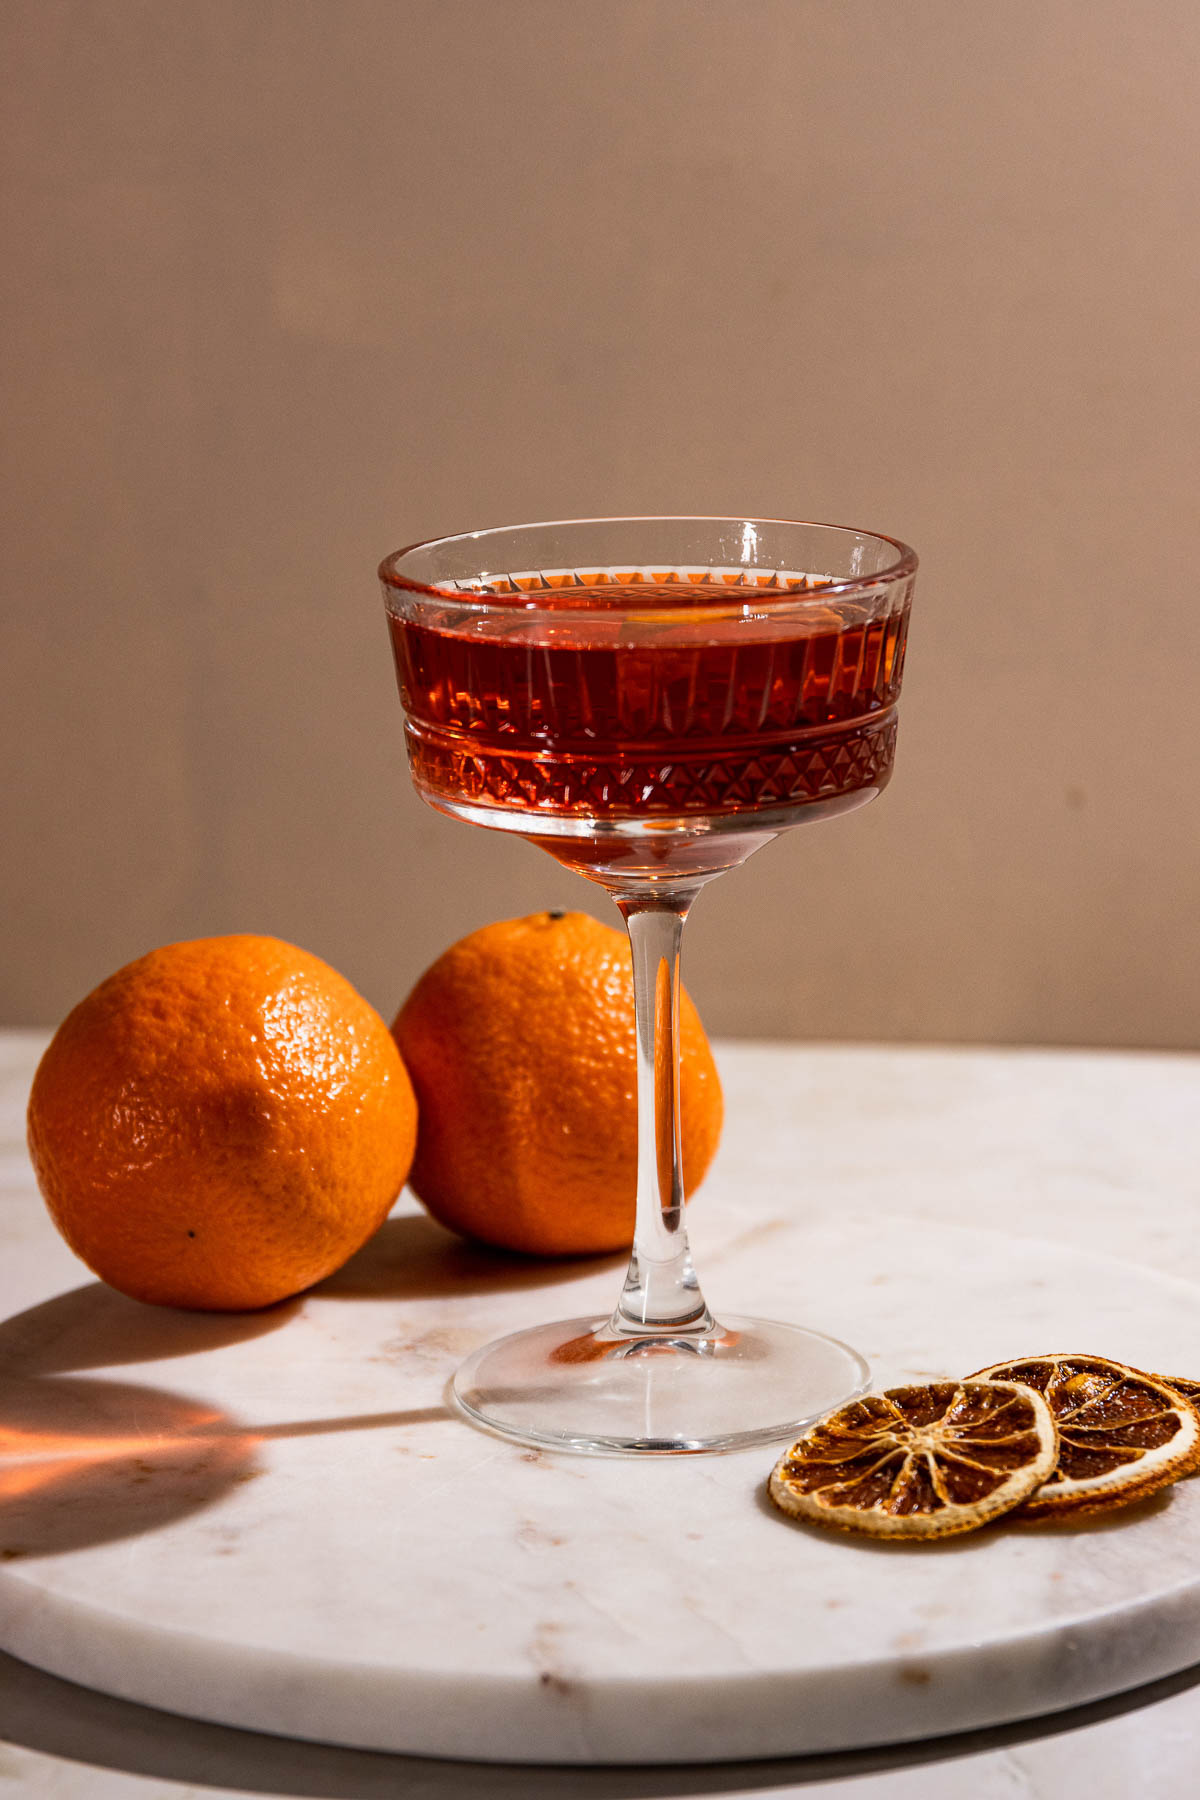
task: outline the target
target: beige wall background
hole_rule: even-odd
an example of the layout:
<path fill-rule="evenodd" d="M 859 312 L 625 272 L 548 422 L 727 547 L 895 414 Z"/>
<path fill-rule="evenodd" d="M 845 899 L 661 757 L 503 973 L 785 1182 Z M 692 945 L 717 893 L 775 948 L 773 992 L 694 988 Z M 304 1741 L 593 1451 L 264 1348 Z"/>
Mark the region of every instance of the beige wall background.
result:
<path fill-rule="evenodd" d="M 1 1020 L 50 1024 L 109 970 L 161 941 L 233 930 L 273 931 L 328 957 L 389 1015 L 420 971 L 452 938 L 490 919 L 562 904 L 609 916 L 609 900 L 526 845 L 440 819 L 411 796 L 373 566 L 411 538 L 518 519 L 629 511 L 744 512 L 855 522 L 906 537 L 922 552 L 897 773 L 883 802 L 850 819 L 795 832 L 707 891 L 690 924 L 688 980 L 712 1030 L 728 1034 L 1200 1046 L 1196 532 L 1200 404 L 1200 10 L 1189 0 L 1133 8 L 1107 0 L 327 0 L 10 0 L 2 10 L 5 259 L 0 324 L 5 371 Z"/>

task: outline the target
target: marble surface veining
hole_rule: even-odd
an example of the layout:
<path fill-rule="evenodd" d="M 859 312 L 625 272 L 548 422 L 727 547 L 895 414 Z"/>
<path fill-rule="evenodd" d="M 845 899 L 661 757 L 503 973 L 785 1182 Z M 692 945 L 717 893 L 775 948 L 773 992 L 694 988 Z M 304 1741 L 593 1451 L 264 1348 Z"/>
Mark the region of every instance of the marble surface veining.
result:
<path fill-rule="evenodd" d="M 608 1307 L 621 1263 L 533 1266 L 458 1246 L 405 1201 L 369 1249 L 309 1297 L 252 1318 L 208 1318 L 139 1307 L 93 1282 L 57 1240 L 34 1193 L 17 1134 L 35 1039 L 4 1040 L 1 1360 L 11 1458 L 0 1526 L 0 1636 L 80 1679 L 172 1706 L 301 1733 L 321 1724 L 323 1702 L 370 1742 L 380 1707 L 408 1682 L 419 1748 L 439 1748 L 466 1691 L 477 1714 L 541 1706 L 554 1754 L 593 1760 L 613 1753 L 614 1730 L 646 1756 L 784 1753 L 780 1720 L 800 1702 L 844 1734 L 846 1694 L 871 1702 L 860 1742 L 969 1723 L 982 1675 L 1011 1712 L 1120 1687 L 1131 1657 L 1145 1679 L 1177 1664 L 1196 1627 L 1200 1481 L 1097 1533 L 1003 1529 L 927 1552 L 882 1550 L 801 1530 L 776 1517 L 761 1496 L 771 1452 L 634 1464 L 528 1452 L 474 1432 L 444 1410 L 444 1381 L 476 1341 L 538 1319 Z M 718 1165 L 692 1211 L 696 1260 L 715 1306 L 802 1319 L 859 1344 L 883 1381 L 965 1370 L 1027 1349 L 1090 1348 L 1183 1372 L 1200 1364 L 1200 1261 L 1191 1216 L 1198 1065 L 1190 1058 L 732 1046 L 721 1055 L 730 1121 Z M 637 1698 L 654 1692 L 658 1724 L 638 1739 Z M 245 1713 L 246 1693 L 269 1702 L 263 1719 Z M 714 1699 L 736 1691 L 739 1724 Z"/>

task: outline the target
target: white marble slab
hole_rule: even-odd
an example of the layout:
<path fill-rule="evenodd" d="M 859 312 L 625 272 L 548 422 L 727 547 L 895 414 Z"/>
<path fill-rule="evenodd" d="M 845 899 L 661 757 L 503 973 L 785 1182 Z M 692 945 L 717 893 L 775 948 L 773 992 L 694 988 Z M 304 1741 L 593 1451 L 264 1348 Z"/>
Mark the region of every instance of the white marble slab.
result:
<path fill-rule="evenodd" d="M 407 1206 L 348 1270 L 301 1303 L 240 1321 L 143 1309 L 90 1281 L 55 1239 L 15 1149 L 5 1164 L 3 1366 L 9 1454 L 0 1517 L 0 1645 L 37 1664 L 116 1694 L 200 1717 L 329 1741 L 442 1755 L 594 1762 L 744 1758 L 906 1738 L 1038 1712 L 1130 1686 L 1200 1657 L 1200 1481 L 1102 1531 L 1003 1529 L 929 1550 L 889 1550 L 816 1535 L 776 1517 L 762 1496 L 771 1453 L 638 1464 L 527 1452 L 477 1433 L 444 1412 L 443 1385 L 459 1356 L 481 1338 L 536 1319 L 608 1306 L 620 1265 L 533 1266 L 461 1248 Z M 861 1344 L 884 1381 L 961 1370 L 1028 1349 L 1090 1347 L 1158 1366 L 1197 1367 L 1200 1291 L 1128 1262 L 1140 1235 L 1131 1150 L 1066 1174 L 1029 1162 L 1028 1096 L 1055 1087 L 1069 1100 L 1068 1062 L 1047 1058 L 1003 1142 L 994 1085 L 1022 1059 L 981 1058 L 983 1101 L 963 1092 L 962 1062 L 939 1054 L 953 1104 L 937 1109 L 939 1053 L 785 1052 L 745 1050 L 723 1060 L 732 1121 L 754 1106 L 760 1131 L 749 1145 L 732 1122 L 719 1167 L 693 1212 L 699 1267 L 715 1305 L 801 1319 Z M 1109 1078 L 1118 1109 L 1144 1059 L 1081 1058 L 1073 1079 Z M 1161 1081 L 1155 1137 L 1146 1141 L 1151 1180 L 1168 1180 Z M 1055 1230 L 1063 1242 L 1029 1245 L 996 1228 L 1014 1220 Z M 1180 1107 L 1194 1095 L 1195 1065 L 1173 1058 Z M 1046 1207 L 1047 1193 L 1077 1183 L 1080 1208 Z M 1104 1242 L 1118 1258 L 1071 1246 L 1070 1239 Z M 989 1219 L 985 1227 L 943 1224 L 947 1214 Z"/>

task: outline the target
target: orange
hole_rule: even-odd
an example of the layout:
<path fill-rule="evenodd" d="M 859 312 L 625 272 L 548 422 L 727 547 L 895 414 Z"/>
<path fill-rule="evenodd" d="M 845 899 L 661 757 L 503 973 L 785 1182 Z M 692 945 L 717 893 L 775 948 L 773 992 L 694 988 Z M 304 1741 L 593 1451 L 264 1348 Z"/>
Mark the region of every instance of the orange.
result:
<path fill-rule="evenodd" d="M 273 938 L 239 934 L 168 945 L 118 970 L 74 1008 L 54 1036 L 36 1073 L 28 1111 L 29 1144 L 38 1181 L 52 1217 L 70 1247 L 102 1279 L 138 1300 L 202 1309 L 260 1308 L 299 1292 L 338 1268 L 382 1223 L 405 1180 L 415 1142 L 416 1106 L 405 1068 L 382 1019 L 345 979 L 318 958 Z"/>
<path fill-rule="evenodd" d="M 630 1245 L 634 1229 L 637 1143 L 636 1071 L 631 958 L 627 937 L 581 913 L 541 913 L 479 929 L 449 948 L 420 979 L 394 1022 L 393 1031 L 417 1092 L 420 1126 L 410 1185 L 435 1218 L 459 1233 L 508 1249 L 544 1255 L 596 1253 Z M 696 1009 L 684 994 L 681 1023 L 681 1126 L 685 1185 L 689 1193 L 699 1184 L 715 1152 L 722 1124 L 722 1099 L 717 1071 Z"/>

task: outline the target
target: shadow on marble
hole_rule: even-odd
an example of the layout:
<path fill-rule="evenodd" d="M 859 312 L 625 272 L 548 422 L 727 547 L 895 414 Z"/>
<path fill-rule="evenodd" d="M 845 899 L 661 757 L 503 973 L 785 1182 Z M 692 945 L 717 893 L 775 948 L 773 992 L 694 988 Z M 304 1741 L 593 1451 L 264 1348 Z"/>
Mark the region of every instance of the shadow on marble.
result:
<path fill-rule="evenodd" d="M 1175 1483 L 1144 1500 L 1114 1509 L 1111 1513 L 1077 1516 L 1066 1515 L 1060 1519 L 1051 1518 L 1028 1520 L 1014 1519 L 1007 1522 L 1023 1535 L 1059 1537 L 1117 1531 L 1140 1520 L 1155 1517 L 1169 1509 L 1173 1501 Z"/>
<path fill-rule="evenodd" d="M 467 1243 L 425 1215 L 405 1215 L 387 1220 L 369 1242 L 338 1271 L 309 1291 L 316 1298 L 397 1300 L 435 1298 L 531 1288 L 561 1282 L 575 1274 L 582 1278 L 607 1268 L 624 1267 L 628 1252 L 597 1257 L 541 1259 Z"/>
<path fill-rule="evenodd" d="M 1140 1502 L 1117 1508 L 1107 1515 L 1028 1520 L 1002 1516 L 979 1529 L 939 1540 L 906 1542 L 895 1539 L 879 1539 L 842 1532 L 838 1541 L 850 1550 L 888 1557 L 929 1557 L 970 1553 L 985 1548 L 1001 1530 L 1015 1530 L 1023 1536 L 1066 1536 L 1119 1530 L 1141 1520 L 1154 1517 L 1169 1509 L 1174 1491 L 1173 1484 Z M 782 1527 L 826 1540 L 831 1535 L 829 1528 L 784 1513 L 772 1501 L 765 1481 L 754 1493 L 757 1509 Z"/>
<path fill-rule="evenodd" d="M 443 1403 L 391 1411 L 252 1424 L 235 1420 L 205 1402 L 141 1384 L 117 1383 L 93 1377 L 6 1377 L 0 1399 L 0 1563 L 57 1554 L 152 1531 L 213 1503 L 234 1487 L 265 1473 L 253 1452 L 259 1442 L 367 1430 L 395 1430 L 455 1418 Z"/>
<path fill-rule="evenodd" d="M 202 1509 L 262 1472 L 254 1453 L 259 1434 L 202 1401 L 150 1387 L 88 1378 L 7 1379 L 0 1402 L 0 1563 L 51 1556 L 152 1531 Z"/>
<path fill-rule="evenodd" d="M 297 1313 L 301 1301 L 294 1299 L 254 1312 L 203 1312 L 148 1305 L 126 1297 L 98 1280 L 61 1294 L 0 1322 L 0 1367 L 25 1375 L 47 1375 L 196 1354 L 251 1339 L 279 1328 Z"/>
<path fill-rule="evenodd" d="M 284 1439 L 370 1429 L 394 1429 L 450 1420 L 462 1423 L 460 1416 L 445 1404 L 378 1413 L 336 1416 L 253 1427 L 253 1435 L 257 1440 Z"/>
<path fill-rule="evenodd" d="M 1112 1698 L 1031 1720 L 891 1747 L 739 1763 L 614 1767 L 554 1767 L 468 1763 L 355 1751 L 210 1725 L 107 1696 L 48 1675 L 0 1652 L 0 1739 L 27 1750 L 89 1766 L 186 1784 L 195 1789 L 298 1797 L 302 1800 L 529 1800 L 678 1800 L 679 1796 L 722 1796 L 793 1788 L 984 1756 L 1043 1739 L 1088 1729 L 1133 1712 L 1168 1702 L 1200 1686 L 1200 1665 Z M 963 1769 L 963 1795 L 972 1793 L 974 1771 Z"/>
<path fill-rule="evenodd" d="M 847 1532 L 832 1533 L 829 1528 L 786 1514 L 774 1504 L 765 1481 L 755 1491 L 755 1504 L 760 1513 L 768 1517 L 784 1531 L 796 1531 L 826 1542 L 835 1534 L 839 1544 L 849 1551 L 893 1558 L 914 1556 L 921 1558 L 970 1554 L 985 1548 L 1004 1521 L 1000 1520 L 974 1531 L 932 1541 L 906 1542 L 894 1539 L 884 1540 Z"/>

